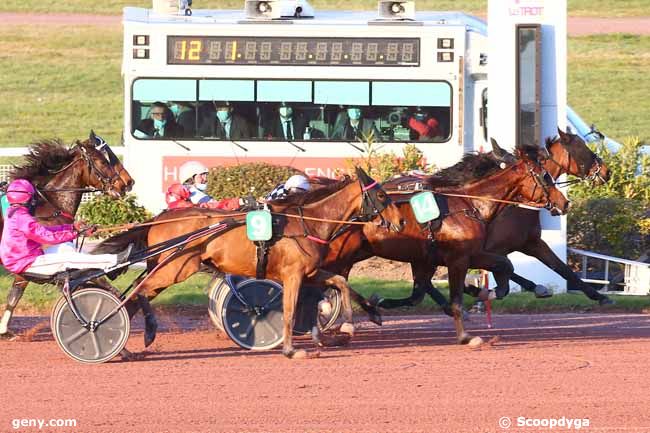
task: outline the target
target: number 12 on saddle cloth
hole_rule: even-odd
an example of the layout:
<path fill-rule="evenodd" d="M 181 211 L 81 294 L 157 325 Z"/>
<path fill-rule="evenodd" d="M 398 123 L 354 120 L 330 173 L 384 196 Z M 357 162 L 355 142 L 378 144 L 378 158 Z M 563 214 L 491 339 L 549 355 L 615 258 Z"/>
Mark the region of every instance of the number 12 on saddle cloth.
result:
<path fill-rule="evenodd" d="M 413 210 L 415 216 L 418 223 L 425 223 L 437 219 L 441 214 L 433 193 L 429 191 L 425 191 L 415 195 L 410 200 L 410 204 Z"/>

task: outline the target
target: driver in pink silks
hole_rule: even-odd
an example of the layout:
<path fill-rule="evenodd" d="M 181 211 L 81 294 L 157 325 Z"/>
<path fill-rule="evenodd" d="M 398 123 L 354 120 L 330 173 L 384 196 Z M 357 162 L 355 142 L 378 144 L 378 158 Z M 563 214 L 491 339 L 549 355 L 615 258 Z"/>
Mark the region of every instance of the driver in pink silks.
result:
<path fill-rule="evenodd" d="M 19 274 L 26 272 L 44 275 L 52 275 L 70 269 L 102 269 L 111 267 L 128 258 L 131 246 L 119 254 L 94 255 L 77 252 L 69 242 L 77 238 L 80 232 L 84 231 L 88 234 L 92 232 L 92 228 L 87 228 L 84 222 L 78 221 L 73 224 L 68 224 L 53 226 L 42 226 L 30 212 L 35 191 L 33 185 L 26 179 L 16 179 L 7 188 L 7 198 L 10 205 L 4 222 L 4 226 L 0 243 L 0 257 L 5 268 L 14 273 Z"/>

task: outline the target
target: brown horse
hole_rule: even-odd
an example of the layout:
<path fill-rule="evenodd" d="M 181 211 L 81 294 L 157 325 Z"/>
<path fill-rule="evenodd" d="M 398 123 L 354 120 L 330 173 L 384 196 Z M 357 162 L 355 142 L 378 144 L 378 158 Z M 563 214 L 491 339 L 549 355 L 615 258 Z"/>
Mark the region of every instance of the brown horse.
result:
<path fill-rule="evenodd" d="M 504 205 L 498 200 L 514 200 L 527 202 L 537 207 L 544 206 L 566 212 L 569 202 L 548 177 L 537 161 L 539 149 L 527 149 L 536 155 L 532 158 L 523 151 L 516 163 L 502 167 L 487 155 L 466 155 L 460 163 L 429 178 L 399 178 L 399 183 L 419 182 L 441 194 L 439 201 L 443 215 L 440 227 L 435 229 L 417 223 L 409 203 L 400 194 L 397 203 L 408 224 L 400 234 L 378 232 L 373 226 L 363 226 L 363 237 L 357 230 L 344 234 L 332 246 L 326 263 L 343 275 L 347 275 L 353 263 L 374 255 L 411 263 L 416 281 L 425 280 L 430 282 L 436 266 L 441 264 L 448 267 L 452 304 L 450 311 L 454 317 L 459 343 L 480 344 L 480 339 L 474 339 L 464 331 L 462 312 L 462 299 L 465 276 L 469 268 L 489 269 L 498 273 L 499 290 L 506 292 L 509 277 L 513 270 L 508 258 L 485 251 L 484 244 L 487 234 L 487 225 Z M 372 313 L 372 306 L 359 296 L 353 293 L 355 299 Z M 363 242 L 365 237 L 368 246 L 356 257 L 355 252 Z M 456 195 L 473 195 L 481 198 L 456 197 Z M 388 188 L 397 186 L 389 183 L 384 185 Z"/>
<path fill-rule="evenodd" d="M 54 225 L 72 222 L 81 201 L 82 193 L 100 191 L 113 197 L 120 197 L 130 190 L 134 182 L 119 160 L 104 140 L 91 132 L 89 138 L 82 142 L 77 141 L 74 145 L 68 148 L 59 140 L 45 140 L 31 145 L 29 154 L 25 156 L 25 164 L 15 167 L 11 175 L 11 179 L 24 178 L 30 180 L 35 186 L 39 200 L 34 214 L 43 224 Z M 13 334 L 7 329 L 14 310 L 21 298 L 28 283 L 25 279 L 18 275 L 15 277 L 8 295 L 5 311 L 0 322 L 0 338 L 12 338 Z M 0 237 L 3 224 L 0 216 Z"/>
<path fill-rule="evenodd" d="M 485 251 L 503 256 L 518 251 L 536 258 L 567 280 L 570 287 L 579 289 L 592 300 L 598 301 L 601 305 L 614 303 L 607 296 L 600 293 L 591 286 L 585 283 L 563 262 L 555 254 L 541 237 L 541 228 L 538 211 L 517 207 L 508 206 L 503 208 L 488 225 Z M 546 144 L 547 155 L 541 160 L 546 171 L 556 178 L 564 174 L 569 174 L 598 185 L 608 182 L 610 171 L 600 158 L 590 150 L 579 136 L 558 130 L 559 136 L 553 139 L 547 139 Z M 449 315 L 449 305 L 446 299 L 431 283 L 429 272 L 425 272 L 418 266 L 412 266 L 414 281 L 413 291 L 410 297 L 401 299 L 382 299 L 374 298 L 375 302 L 368 304 L 370 317 L 374 318 L 377 313 L 372 307 L 378 299 L 378 306 L 389 309 L 420 304 L 427 292 Z M 525 290 L 537 292 L 542 287 L 513 272 L 511 279 Z M 478 289 L 470 286 L 465 292 L 477 294 Z M 504 151 L 497 147 L 493 151 L 502 156 Z M 362 303 L 366 300 L 362 298 L 358 302 Z"/>
<path fill-rule="evenodd" d="M 395 231 L 399 231 L 404 223 L 398 210 L 378 184 L 361 169 L 357 169 L 358 181 L 347 179 L 300 196 L 271 204 L 276 228 L 276 235 L 268 249 L 265 269 L 266 277 L 281 282 L 283 286 L 283 308 L 284 330 L 283 353 L 290 358 L 307 356 L 307 351 L 295 350 L 292 344 L 294 314 L 300 289 L 305 279 L 338 288 L 342 292 L 344 322 L 340 331 L 352 335 L 354 330 L 348 283 L 345 278 L 322 269 L 321 262 L 327 253 L 329 239 L 348 221 L 354 218 L 381 231 L 392 227 Z M 171 285 L 183 281 L 206 265 L 227 273 L 246 276 L 256 276 L 258 272 L 256 245 L 246 239 L 246 229 L 241 223 L 231 222 L 235 227 L 218 236 L 203 237 L 189 243 L 182 251 L 166 253 L 149 260 L 146 267 L 150 270 L 164 263 L 141 284 L 142 293 L 150 299 Z M 121 250 L 129 243 L 135 241 L 146 241 L 146 245 L 153 245 L 188 234 L 219 221 L 228 221 L 222 212 L 194 208 L 165 212 L 155 218 L 157 225 L 133 229 L 108 240 L 98 246 L 94 252 L 101 253 Z M 177 218 L 196 217 L 179 223 Z M 175 220 L 165 225 L 164 220 Z"/>

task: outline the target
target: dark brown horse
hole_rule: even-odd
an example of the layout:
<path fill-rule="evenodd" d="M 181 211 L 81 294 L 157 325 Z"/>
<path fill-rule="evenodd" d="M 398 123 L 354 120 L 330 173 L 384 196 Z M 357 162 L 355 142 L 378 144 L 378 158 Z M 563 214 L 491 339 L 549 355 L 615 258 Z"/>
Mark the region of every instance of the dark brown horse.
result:
<path fill-rule="evenodd" d="M 518 251 L 536 258 L 567 280 L 570 288 L 581 290 L 587 296 L 603 305 L 613 303 L 610 299 L 582 281 L 565 263 L 560 260 L 541 237 L 541 228 L 538 211 L 518 207 L 506 206 L 488 224 L 487 237 L 484 249 L 491 253 L 505 256 L 513 252 Z M 579 136 L 558 130 L 559 136 L 554 139 L 547 139 L 546 148 L 548 155 L 541 160 L 545 169 L 555 178 L 568 173 L 584 181 L 593 182 L 596 186 L 607 182 L 610 176 L 609 170 L 602 160 L 590 150 Z M 422 272 L 421 268 L 412 266 L 414 281 L 413 291 L 410 297 L 402 299 L 379 299 L 378 305 L 387 309 L 420 304 L 427 292 L 449 315 L 449 305 L 446 299 L 432 284 L 427 272 Z M 535 292 L 540 286 L 514 273 L 510 278 L 525 290 Z M 375 318 L 377 312 L 369 307 L 370 318 Z M 478 288 L 472 287 L 465 290 L 470 293 L 477 293 Z M 500 154 L 504 153 L 498 147 L 493 152 Z M 357 301 L 363 303 L 363 298 Z"/>
<path fill-rule="evenodd" d="M 398 210 L 379 186 L 362 169 L 357 169 L 358 182 L 348 179 L 300 196 L 289 198 L 283 203 L 275 202 L 271 206 L 277 228 L 276 237 L 268 249 L 266 269 L 266 277 L 281 282 L 283 286 L 284 354 L 290 358 L 307 356 L 307 351 L 294 349 L 292 343 L 294 314 L 300 289 L 304 279 L 338 288 L 342 292 L 344 323 L 341 327 L 342 332 L 353 335 L 352 312 L 349 293 L 350 289 L 344 277 L 321 269 L 321 263 L 328 251 L 328 242 L 334 233 L 348 221 L 354 218 L 381 231 L 391 227 L 398 231 L 404 223 Z M 183 281 L 206 265 L 227 273 L 255 277 L 258 271 L 256 245 L 247 239 L 245 226 L 233 222 L 234 228 L 218 236 L 202 237 L 190 243 L 181 251 L 171 258 L 169 252 L 149 260 L 146 267 L 150 270 L 166 261 L 142 283 L 141 293 L 151 299 L 171 285 Z M 214 223 L 228 219 L 222 212 L 200 209 L 185 209 L 176 211 L 165 212 L 155 218 L 157 225 L 133 229 L 110 239 L 99 245 L 95 252 L 104 253 L 120 250 L 133 241 L 153 245 L 188 234 Z M 196 217 L 179 222 L 177 218 Z M 166 225 L 164 220 L 174 220 Z M 317 221 L 309 218 L 322 219 Z"/>
<path fill-rule="evenodd" d="M 105 141 L 91 132 L 89 138 L 82 142 L 77 141 L 73 146 L 67 147 L 59 140 L 45 140 L 31 145 L 29 154 L 25 156 L 26 162 L 20 166 L 16 166 L 11 174 L 11 179 L 23 178 L 31 181 L 37 189 L 38 203 L 34 214 L 45 225 L 72 223 L 84 192 L 100 191 L 113 197 L 120 197 L 130 190 L 133 184 L 133 180 Z M 15 276 L 13 283 L 8 295 L 6 308 L 0 324 L 0 338 L 12 338 L 13 334 L 8 329 L 10 319 L 27 286 L 28 282 L 20 276 Z M 2 232 L 2 222 L 0 216 L 0 237 Z"/>
<path fill-rule="evenodd" d="M 440 227 L 421 226 L 415 219 L 410 205 L 402 195 L 394 196 L 407 224 L 400 234 L 378 232 L 373 226 L 363 226 L 363 235 L 354 230 L 341 236 L 332 246 L 327 262 L 334 271 L 346 276 L 353 263 L 374 255 L 411 263 L 416 281 L 431 281 L 436 265 L 448 266 L 452 304 L 450 311 L 454 316 L 459 343 L 480 344 L 480 339 L 474 339 L 464 331 L 462 312 L 462 299 L 465 276 L 469 268 L 489 269 L 498 273 L 498 290 L 506 291 L 509 277 L 513 270 L 510 261 L 505 257 L 485 251 L 484 244 L 487 234 L 487 225 L 505 204 L 498 200 L 515 200 L 538 206 L 552 207 L 562 212 L 567 210 L 569 202 L 537 163 L 538 153 L 532 158 L 526 153 L 522 152 L 518 161 L 503 168 L 489 155 L 466 155 L 460 163 L 429 178 L 400 178 L 399 183 L 419 182 L 441 194 L 439 202 L 443 215 Z M 356 300 L 372 312 L 371 306 L 362 298 L 354 296 Z M 364 237 L 368 244 L 359 255 L 354 252 L 364 243 Z M 482 198 L 459 197 L 455 195 L 470 195 Z M 542 152 L 537 149 L 528 149 L 532 153 Z M 384 185 L 390 187 L 390 182 Z"/>

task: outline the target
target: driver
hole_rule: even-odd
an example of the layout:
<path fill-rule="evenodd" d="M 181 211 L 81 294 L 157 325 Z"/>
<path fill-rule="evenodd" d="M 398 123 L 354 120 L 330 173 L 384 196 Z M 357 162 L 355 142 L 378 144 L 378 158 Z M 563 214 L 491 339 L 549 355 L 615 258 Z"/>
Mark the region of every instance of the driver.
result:
<path fill-rule="evenodd" d="M 123 252 L 116 254 L 93 255 L 77 252 L 72 245 L 68 243 L 78 237 L 80 233 L 91 234 L 95 231 L 82 221 L 77 221 L 73 224 L 68 224 L 53 226 L 42 226 L 33 215 L 35 190 L 31 182 L 25 179 L 16 179 L 9 184 L 6 194 L 9 204 L 0 243 L 0 257 L 5 268 L 14 273 L 18 274 L 26 272 L 45 275 L 52 275 L 70 269 L 102 269 L 111 267 L 128 259 L 132 246 L 127 247 Z"/>
<path fill-rule="evenodd" d="M 226 198 L 219 200 L 214 199 L 206 193 L 208 169 L 201 163 L 195 161 L 191 161 L 184 164 L 179 171 L 179 178 L 184 183 L 171 185 L 168 190 L 166 196 L 166 200 L 169 209 L 173 209 L 189 207 L 195 205 L 202 207 L 213 209 L 218 209 L 230 211 L 238 210 L 244 207 L 248 207 L 252 208 L 256 207 L 256 203 L 255 199 L 251 197 L 239 198 Z"/>

